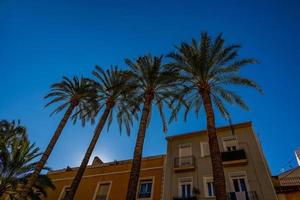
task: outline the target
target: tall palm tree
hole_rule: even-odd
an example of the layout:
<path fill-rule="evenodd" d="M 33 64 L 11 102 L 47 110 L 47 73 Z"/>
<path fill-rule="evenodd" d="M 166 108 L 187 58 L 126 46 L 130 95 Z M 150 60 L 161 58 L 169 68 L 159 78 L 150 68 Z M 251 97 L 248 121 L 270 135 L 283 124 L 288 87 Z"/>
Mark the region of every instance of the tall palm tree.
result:
<path fill-rule="evenodd" d="M 136 93 L 139 105 L 143 105 L 142 114 L 140 121 L 136 142 L 130 176 L 126 200 L 132 200 L 136 199 L 136 194 L 138 182 L 140 171 L 143 147 L 147 126 L 150 122 L 151 118 L 152 104 L 156 105 L 161 116 L 163 123 L 163 130 L 166 131 L 166 126 L 165 117 L 163 109 L 163 105 L 166 103 L 170 105 L 172 95 L 176 89 L 178 82 L 176 70 L 171 69 L 167 69 L 162 62 L 162 56 L 158 57 L 149 55 L 138 57 L 135 62 L 128 59 L 124 60 L 129 67 L 132 75 L 132 78 L 137 86 Z"/>
<path fill-rule="evenodd" d="M 91 155 L 99 138 L 106 121 L 108 121 L 108 128 L 113 120 L 114 110 L 119 123 L 120 132 L 123 124 L 126 126 L 127 134 L 130 134 L 130 128 L 132 125 L 133 117 L 136 116 L 134 109 L 130 105 L 130 98 L 131 94 L 134 90 L 134 85 L 128 84 L 129 80 L 129 74 L 118 69 L 118 67 L 111 67 L 110 70 L 104 70 L 96 65 L 96 70 L 92 72 L 96 79 L 93 83 L 97 91 L 97 98 L 98 106 L 93 109 L 93 115 L 87 117 L 94 117 L 98 114 L 100 110 L 104 109 L 101 117 L 94 131 L 94 134 L 87 150 L 79 168 L 72 182 L 70 190 L 67 194 L 64 200 L 71 200 L 74 198 L 75 194 L 83 175 L 89 161 Z"/>
<path fill-rule="evenodd" d="M 75 76 L 72 80 L 64 76 L 62 81 L 51 86 L 51 91 L 45 98 L 50 100 L 46 105 L 46 107 L 53 104 L 59 103 L 60 105 L 53 111 L 51 115 L 59 112 L 66 109 L 66 111 L 48 145 L 42 156 L 39 161 L 36 165 L 35 169 L 26 186 L 21 197 L 25 198 L 34 184 L 38 176 L 45 165 L 48 159 L 66 124 L 70 117 L 72 118 L 74 123 L 76 122 L 77 118 L 81 118 L 81 115 L 87 115 L 80 112 L 80 111 L 89 109 L 83 109 L 92 105 L 95 98 L 96 93 L 94 89 L 86 78 L 79 78 Z M 83 126 L 85 122 L 83 119 Z M 72 116 L 73 111 L 74 115 Z"/>
<path fill-rule="evenodd" d="M 242 108 L 248 110 L 247 106 L 241 97 L 233 91 L 227 88 L 230 86 L 248 86 L 256 89 L 261 92 L 262 92 L 261 88 L 254 82 L 246 78 L 239 75 L 240 69 L 244 66 L 256 63 L 256 60 L 251 58 L 238 58 L 238 50 L 240 49 L 240 45 L 231 45 L 225 46 L 224 42 L 225 42 L 221 34 L 219 35 L 212 41 L 211 37 L 206 33 L 202 33 L 200 43 L 198 43 L 194 38 L 190 44 L 186 43 L 185 42 L 176 47 L 177 51 L 169 54 L 168 57 L 172 59 L 171 63 L 168 65 L 173 69 L 177 69 L 181 71 L 181 77 L 185 82 L 185 87 L 184 91 L 187 108 L 187 113 L 193 106 L 197 114 L 199 112 L 201 105 L 203 105 L 206 113 L 207 127 L 213 174 L 215 189 L 215 195 L 218 200 L 223 200 L 227 199 L 225 181 L 221 156 L 216 133 L 214 109 L 215 108 L 219 110 L 223 117 L 228 118 L 230 116 L 228 111 L 225 107 L 224 102 L 231 104 L 236 104 Z"/>
<path fill-rule="evenodd" d="M 0 197 L 7 196 L 11 199 L 18 198 L 21 192 L 20 188 L 27 182 L 30 175 L 33 171 L 36 163 L 33 160 L 40 156 L 39 149 L 34 144 L 30 144 L 29 140 L 28 140 L 25 127 L 20 125 L 20 123 L 14 121 L 10 122 L 3 119 L 0 123 L 0 189 Z M 28 197 L 32 199 L 41 199 L 43 195 L 45 198 L 47 195 L 46 189 L 49 188 L 54 189 L 54 186 L 49 178 L 45 175 L 39 175 L 35 183 L 29 193 Z"/>

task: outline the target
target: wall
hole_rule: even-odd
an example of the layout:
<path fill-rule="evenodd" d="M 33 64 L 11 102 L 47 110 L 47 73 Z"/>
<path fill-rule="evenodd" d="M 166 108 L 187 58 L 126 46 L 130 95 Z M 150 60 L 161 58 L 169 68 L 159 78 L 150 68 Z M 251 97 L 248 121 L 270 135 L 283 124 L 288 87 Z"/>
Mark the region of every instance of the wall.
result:
<path fill-rule="evenodd" d="M 212 169 L 210 157 L 201 157 L 201 153 L 200 142 L 208 141 L 207 132 L 202 131 L 168 138 L 168 143 L 166 163 L 164 194 L 164 200 L 171 200 L 174 196 L 178 196 L 178 179 L 185 177 L 193 177 L 193 186 L 200 190 L 200 198 L 205 200 L 204 193 L 204 189 L 203 176 L 212 175 Z M 277 199 L 271 180 L 269 171 L 264 157 L 261 148 L 251 127 L 251 123 L 244 123 L 239 125 L 235 125 L 235 134 L 241 148 L 245 149 L 248 161 L 248 164 L 244 165 L 238 165 L 224 168 L 224 171 L 226 179 L 227 191 L 233 191 L 232 187 L 229 181 L 228 174 L 231 172 L 237 172 L 244 171 L 246 172 L 249 183 L 250 190 L 256 192 L 259 199 L 264 199 L 273 200 Z M 192 151 L 196 161 L 196 169 L 194 170 L 183 172 L 173 172 L 173 166 L 174 158 L 178 156 L 178 145 L 187 143 L 192 143 Z M 224 128 L 219 128 L 217 131 L 221 152 L 223 148 L 221 137 L 233 135 L 229 127 Z"/>
<path fill-rule="evenodd" d="M 109 197 L 110 200 L 120 200 L 125 199 L 128 183 L 131 164 L 129 161 L 123 161 L 118 164 L 111 163 L 110 165 L 104 166 L 91 166 L 87 169 L 76 193 L 75 200 L 93 200 L 96 190 L 98 183 L 105 182 L 111 182 L 111 187 Z M 141 170 L 140 179 L 147 178 L 154 178 L 153 189 L 153 194 L 151 199 L 156 200 L 160 199 L 161 195 L 161 185 L 163 174 L 164 156 L 154 156 L 156 157 L 147 158 L 143 159 L 142 164 Z M 53 181 L 56 187 L 56 191 L 50 191 L 46 200 L 55 200 L 59 198 L 64 187 L 71 185 L 72 179 L 75 175 L 76 169 L 71 170 L 73 171 L 58 171 L 48 174 Z"/>

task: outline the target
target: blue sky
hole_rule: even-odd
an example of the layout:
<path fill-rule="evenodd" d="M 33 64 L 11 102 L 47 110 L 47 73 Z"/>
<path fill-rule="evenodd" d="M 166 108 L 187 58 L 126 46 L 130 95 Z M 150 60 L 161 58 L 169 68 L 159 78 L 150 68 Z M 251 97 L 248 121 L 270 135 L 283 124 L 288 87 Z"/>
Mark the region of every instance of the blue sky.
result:
<path fill-rule="evenodd" d="M 255 130 L 259 137 L 272 172 L 276 174 L 282 168 L 289 169 L 289 163 L 295 167 L 294 149 L 300 147 L 299 120 L 300 109 L 297 105 L 300 97 L 299 64 L 296 59 L 300 54 L 299 0 L 247 1 L 243 0 L 213 1 L 183 1 L 179 0 L 167 1 L 114 1 L 44 0 L 36 1 L 0 0 L 0 89 L 1 93 L 0 104 L 0 119 L 21 119 L 22 123 L 27 125 L 30 138 L 41 148 L 45 148 L 62 115 L 48 117 L 52 109 L 44 109 L 45 101 L 43 97 L 48 91 L 51 84 L 61 80 L 62 76 L 84 75 L 89 76 L 96 63 L 105 68 L 112 64 L 124 67 L 124 58 L 134 58 L 149 52 L 155 55 L 165 54 L 172 50 L 174 46 L 182 41 L 189 41 L 192 37 L 199 38 L 200 31 L 208 31 L 212 36 L 222 32 L 228 43 L 242 43 L 241 56 L 256 57 L 261 64 L 247 67 L 241 73 L 255 80 L 263 87 L 265 94 L 261 95 L 249 89 L 236 89 L 247 101 L 251 109 L 249 113 L 234 107 L 230 108 L 234 122 L 253 121 Z M 68 123 L 47 164 L 54 169 L 79 165 L 92 134 L 93 126 L 83 127 Z M 144 149 L 144 156 L 166 153 L 165 136 L 202 129 L 205 129 L 205 120 L 203 111 L 198 119 L 192 114 L 186 123 L 179 121 L 170 125 L 168 133 L 163 134 L 157 112 L 153 114 L 153 118 L 147 133 Z M 136 134 L 136 124 L 130 137 L 119 133 L 115 122 L 109 132 L 104 130 L 93 155 L 98 155 L 105 161 L 127 159 L 132 157 Z M 217 125 L 226 125 L 226 122 L 217 115 Z"/>

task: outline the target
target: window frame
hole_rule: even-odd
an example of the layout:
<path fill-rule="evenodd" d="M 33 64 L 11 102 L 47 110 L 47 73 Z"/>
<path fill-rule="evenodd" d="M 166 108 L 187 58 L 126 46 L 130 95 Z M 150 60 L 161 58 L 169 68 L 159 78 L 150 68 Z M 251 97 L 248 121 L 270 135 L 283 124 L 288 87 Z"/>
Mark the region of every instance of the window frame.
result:
<path fill-rule="evenodd" d="M 143 177 L 139 178 L 138 187 L 138 189 L 136 195 L 136 200 L 152 200 L 154 195 L 155 178 L 154 176 L 149 176 L 151 177 Z M 142 181 L 146 181 L 148 180 L 152 180 L 151 195 L 150 197 L 144 198 L 139 198 L 140 188 L 141 183 Z"/>
<path fill-rule="evenodd" d="M 63 186 L 63 187 L 58 198 L 58 200 L 61 200 L 66 189 L 67 188 L 71 188 L 71 185 L 65 185 L 67 186 Z"/>
<path fill-rule="evenodd" d="M 190 182 L 191 186 L 190 190 L 191 188 L 190 194 L 191 192 L 191 196 L 193 196 L 193 187 L 194 189 L 193 182 L 193 177 L 191 176 L 189 177 L 182 177 L 178 178 L 178 197 L 182 197 L 181 185 L 184 185 L 183 182 L 184 184 L 183 180 L 190 180 L 185 182 Z"/>
<path fill-rule="evenodd" d="M 239 149 L 239 145 L 238 140 L 236 135 L 230 135 L 232 136 L 228 136 L 222 137 L 222 143 L 223 149 L 225 152 L 229 152 L 228 151 L 227 147 L 226 142 L 230 140 L 235 140 L 236 148 L 237 151 Z"/>
<path fill-rule="evenodd" d="M 204 194 L 205 198 L 215 198 L 215 188 L 213 188 L 213 195 L 211 196 L 209 196 L 208 192 L 208 188 L 207 183 L 209 182 L 213 182 L 214 184 L 213 176 L 211 175 L 207 175 L 203 176 L 203 182 L 204 190 Z"/>
<path fill-rule="evenodd" d="M 109 187 L 106 200 L 110 199 L 109 198 L 112 185 L 112 181 L 100 181 L 99 183 L 98 181 L 96 188 L 92 199 L 95 200 L 96 200 L 97 195 L 98 191 L 99 190 L 101 185 L 109 184 Z"/>
<path fill-rule="evenodd" d="M 244 178 L 245 182 L 246 188 L 248 192 L 251 191 L 250 188 L 248 179 L 246 171 L 237 171 L 235 172 L 229 172 L 228 175 L 230 181 L 230 185 L 232 192 L 236 192 L 235 189 L 234 185 L 233 180 L 234 179 Z M 235 177 L 232 177 L 233 176 Z"/>

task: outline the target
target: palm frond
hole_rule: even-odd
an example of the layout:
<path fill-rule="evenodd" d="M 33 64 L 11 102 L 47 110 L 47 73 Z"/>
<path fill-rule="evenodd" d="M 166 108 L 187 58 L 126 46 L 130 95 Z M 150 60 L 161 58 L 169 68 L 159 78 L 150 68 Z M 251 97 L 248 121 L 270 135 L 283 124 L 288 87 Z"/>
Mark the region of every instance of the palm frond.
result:
<path fill-rule="evenodd" d="M 189 90 L 186 90 L 183 94 L 184 100 L 186 103 L 184 117 L 185 118 L 191 109 L 194 108 L 197 115 L 200 110 L 202 103 L 200 92 L 204 92 L 209 93 L 212 97 L 213 102 L 223 116 L 228 116 L 229 114 L 226 109 L 223 102 L 224 101 L 230 104 L 236 104 L 248 111 L 248 107 L 240 96 L 225 88 L 233 86 L 247 86 L 255 89 L 262 93 L 261 87 L 256 83 L 250 79 L 239 76 L 240 70 L 245 66 L 252 64 L 256 64 L 258 62 L 253 58 L 240 58 L 238 52 L 241 47 L 239 44 L 235 44 L 225 45 L 225 41 L 220 33 L 214 40 L 205 32 L 201 34 L 199 42 L 195 39 L 192 39 L 191 43 L 183 42 L 176 47 L 176 51 L 168 54 L 167 57 L 170 58 L 170 62 L 166 66 L 171 69 L 179 70 L 180 79 Z M 178 112 L 183 104 L 178 104 L 174 112 L 171 113 L 171 121 L 177 118 L 176 112 Z"/>

